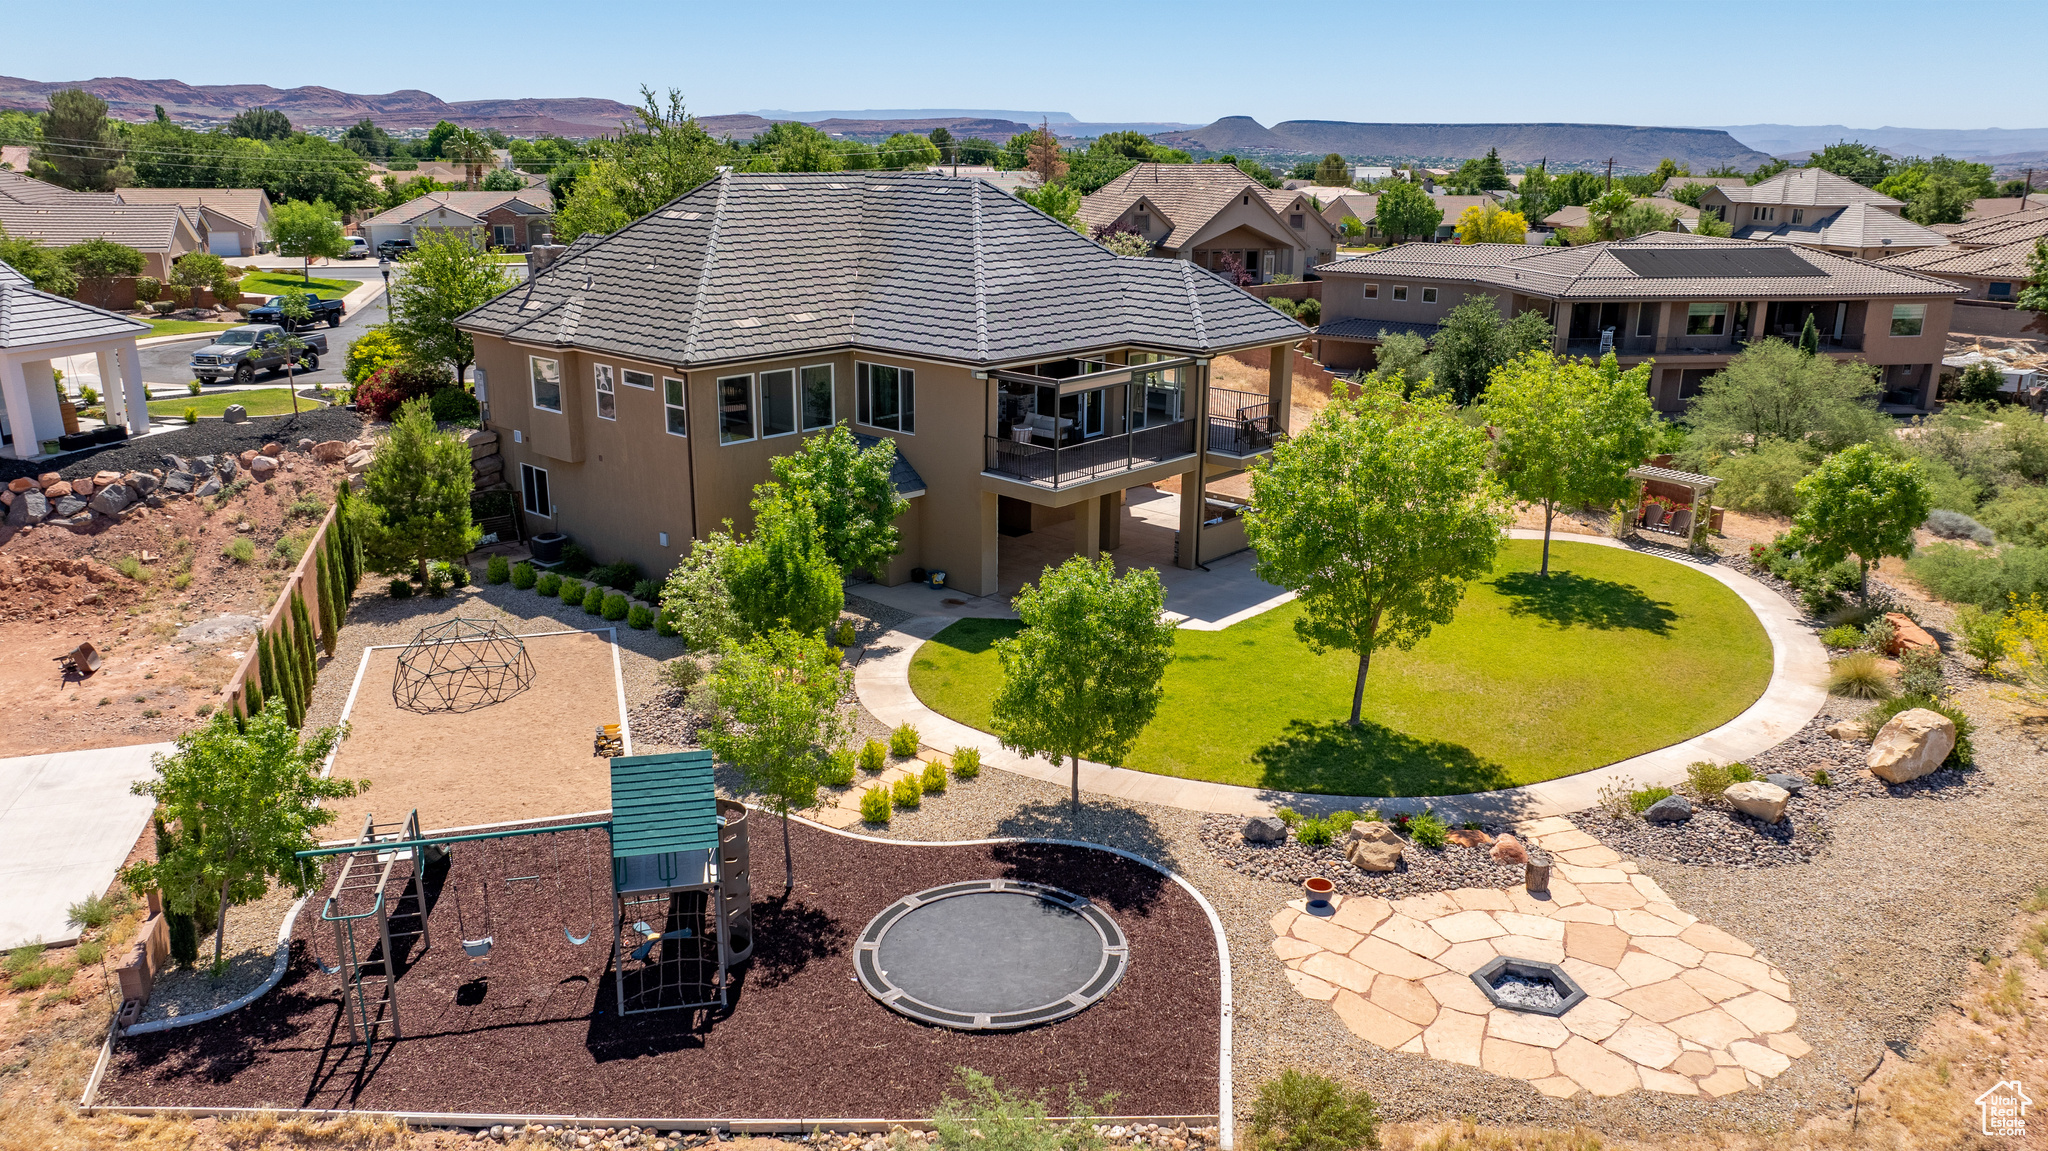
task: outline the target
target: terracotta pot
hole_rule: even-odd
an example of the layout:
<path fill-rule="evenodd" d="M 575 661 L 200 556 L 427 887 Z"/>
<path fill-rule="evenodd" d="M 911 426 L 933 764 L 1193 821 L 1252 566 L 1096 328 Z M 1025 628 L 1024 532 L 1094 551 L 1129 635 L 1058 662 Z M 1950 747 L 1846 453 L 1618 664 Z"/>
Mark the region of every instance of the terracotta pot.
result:
<path fill-rule="evenodd" d="M 1328 906 L 1330 897 L 1334 890 L 1334 884 L 1330 879 L 1320 876 L 1310 876 L 1303 881 L 1303 886 L 1310 908 L 1320 908 Z"/>

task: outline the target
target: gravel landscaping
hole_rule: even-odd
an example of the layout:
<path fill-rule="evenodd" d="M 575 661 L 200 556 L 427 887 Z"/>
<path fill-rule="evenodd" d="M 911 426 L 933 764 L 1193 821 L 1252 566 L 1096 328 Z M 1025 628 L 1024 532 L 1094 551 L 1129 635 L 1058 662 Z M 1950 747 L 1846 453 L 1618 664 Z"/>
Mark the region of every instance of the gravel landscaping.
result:
<path fill-rule="evenodd" d="M 159 467 L 162 455 L 238 454 L 275 441 L 293 447 L 300 439 L 310 438 L 317 442 L 363 438 L 364 418 L 354 411 L 338 408 L 310 408 L 295 416 L 252 418 L 246 423 L 230 424 L 220 420 L 205 420 L 190 426 L 62 456 L 59 461 L 0 460 L 0 484 L 22 476 L 33 477 L 54 470 L 67 480 L 90 475 L 102 470 L 146 471 Z"/>
<path fill-rule="evenodd" d="M 1523 883 L 1523 867 L 1493 862 L 1487 847 L 1466 847 L 1452 844 L 1438 850 L 1422 847 L 1404 839 L 1401 861 L 1393 872 L 1370 873 L 1348 863 L 1340 842 L 1317 847 L 1299 843 L 1292 828 L 1284 844 L 1248 843 L 1243 836 L 1245 817 L 1209 814 L 1202 817 L 1201 841 L 1222 865 L 1247 876 L 1298 886 L 1307 877 L 1319 875 L 1331 879 L 1338 893 L 1376 896 L 1387 899 L 1465 887 L 1503 888 Z M 1509 829 L 1493 825 L 1482 829 L 1496 837 Z"/>
<path fill-rule="evenodd" d="M 263 899 L 229 909 L 223 954 L 229 970 L 218 980 L 207 970 L 213 959 L 213 935 L 209 932 L 200 938 L 199 967 L 167 971 L 158 975 L 140 1021 L 145 1022 L 194 1014 L 228 1003 L 260 986 L 273 971 L 279 928 L 297 897 L 287 888 L 275 886 Z"/>

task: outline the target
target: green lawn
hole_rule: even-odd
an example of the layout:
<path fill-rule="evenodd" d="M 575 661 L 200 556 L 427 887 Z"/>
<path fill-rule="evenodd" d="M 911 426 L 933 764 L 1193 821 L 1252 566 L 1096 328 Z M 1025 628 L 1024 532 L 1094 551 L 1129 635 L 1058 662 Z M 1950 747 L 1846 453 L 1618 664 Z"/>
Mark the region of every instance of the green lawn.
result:
<path fill-rule="evenodd" d="M 277 295 L 292 289 L 308 292 L 315 297 L 325 299 L 343 296 L 360 285 L 360 281 L 313 278 L 306 282 L 297 271 L 271 270 L 247 274 L 239 282 L 239 289 L 246 295 Z"/>
<path fill-rule="evenodd" d="M 1472 583 L 1455 619 L 1408 652 L 1378 652 L 1368 678 L 1361 729 L 1347 727 L 1357 658 L 1347 651 L 1315 655 L 1294 635 L 1292 603 L 1218 632 L 1181 631 L 1159 715 L 1138 740 L 1126 767 L 1238 785 L 1343 795 L 1388 796 L 1443 795 L 1520 785 L 1588 770 L 1692 737 L 1730 720 L 1762 694 L 1772 671 L 1772 649 L 1760 622 L 1733 591 L 1684 564 L 1597 545 L 1553 542 L 1551 579 L 1538 577 L 1539 542 L 1510 541 L 1493 577 Z M 926 706 L 985 731 L 1001 673 L 992 643 L 1020 627 L 1014 621 L 962 620 L 919 649 L 910 673 L 911 686 Z"/>
<path fill-rule="evenodd" d="M 236 324 L 198 321 L 145 318 L 152 329 L 148 338 L 164 336 L 220 331 L 236 326 Z"/>
<path fill-rule="evenodd" d="M 219 417 L 230 404 L 242 403 L 250 416 L 265 416 L 291 413 L 292 401 L 289 390 L 284 387 L 231 391 L 215 391 L 198 396 L 180 395 L 173 398 L 152 400 L 147 404 L 152 418 L 182 419 L 188 408 L 197 407 L 201 417 Z M 298 404 L 301 410 L 323 406 L 302 396 Z"/>

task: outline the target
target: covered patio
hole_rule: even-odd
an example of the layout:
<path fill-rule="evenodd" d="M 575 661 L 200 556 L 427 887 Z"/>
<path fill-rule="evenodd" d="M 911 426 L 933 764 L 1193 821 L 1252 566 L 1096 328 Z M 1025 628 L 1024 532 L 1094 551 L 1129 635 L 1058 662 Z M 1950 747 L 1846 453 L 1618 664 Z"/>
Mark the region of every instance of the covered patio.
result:
<path fill-rule="evenodd" d="M 0 445 L 15 458 L 28 459 L 59 451 L 58 440 L 66 434 L 53 362 L 74 356 L 96 356 L 100 379 L 108 382 L 105 397 L 107 426 L 123 428 L 129 436 L 148 432 L 149 416 L 136 339 L 150 330 L 147 324 L 37 289 L 12 268 L 0 264 Z"/>

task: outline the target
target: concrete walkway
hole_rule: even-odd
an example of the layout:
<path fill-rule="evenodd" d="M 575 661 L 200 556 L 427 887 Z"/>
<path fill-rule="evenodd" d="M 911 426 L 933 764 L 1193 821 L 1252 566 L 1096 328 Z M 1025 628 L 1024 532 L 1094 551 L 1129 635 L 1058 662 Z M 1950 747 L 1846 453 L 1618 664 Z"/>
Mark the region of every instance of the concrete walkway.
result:
<path fill-rule="evenodd" d="M 1436 798 L 1341 797 L 1235 786 L 1081 762 L 1080 785 L 1085 792 L 1200 811 L 1252 815 L 1284 806 L 1311 813 L 1372 805 L 1387 813 L 1418 812 L 1432 807 L 1447 818 L 1511 821 L 1570 813 L 1596 806 L 1601 787 L 1627 777 L 1642 787 L 1683 783 L 1686 766 L 1698 761 L 1734 762 L 1769 749 L 1797 732 L 1818 713 L 1826 698 L 1827 655 L 1795 606 L 1759 582 L 1719 564 L 1698 564 L 1676 551 L 1634 548 L 1690 564 L 1735 592 L 1756 613 L 1773 645 L 1773 673 L 1764 694 L 1733 720 L 1699 736 L 1590 771 L 1515 788 Z M 874 641 L 856 672 L 856 689 L 863 706 L 891 727 L 908 722 L 929 746 L 946 752 L 965 745 L 979 748 L 984 765 L 1067 786 L 1070 766 L 1010 753 L 991 735 L 945 717 L 922 705 L 907 678 L 917 648 L 960 617 L 935 614 L 914 618 Z M 1553 541 L 1625 548 L 1626 544 L 1602 537 L 1553 535 Z M 1511 539 L 1541 539 L 1541 532 L 1514 528 Z M 1228 626 L 1221 618 L 1204 622 L 1212 629 Z M 1257 612 L 1241 612 L 1226 618 L 1231 622 Z M 1232 598 L 1251 599 L 1249 587 Z M 1261 584 L 1278 597 L 1281 589 Z"/>
<path fill-rule="evenodd" d="M 173 750 L 174 744 L 160 743 L 0 759 L 0 948 L 10 948 L 39 939 L 52 944 L 75 940 L 78 930 L 66 923 L 69 905 L 106 891 L 148 822 L 154 801 L 130 793 L 131 783 L 152 777 L 151 756 Z"/>

